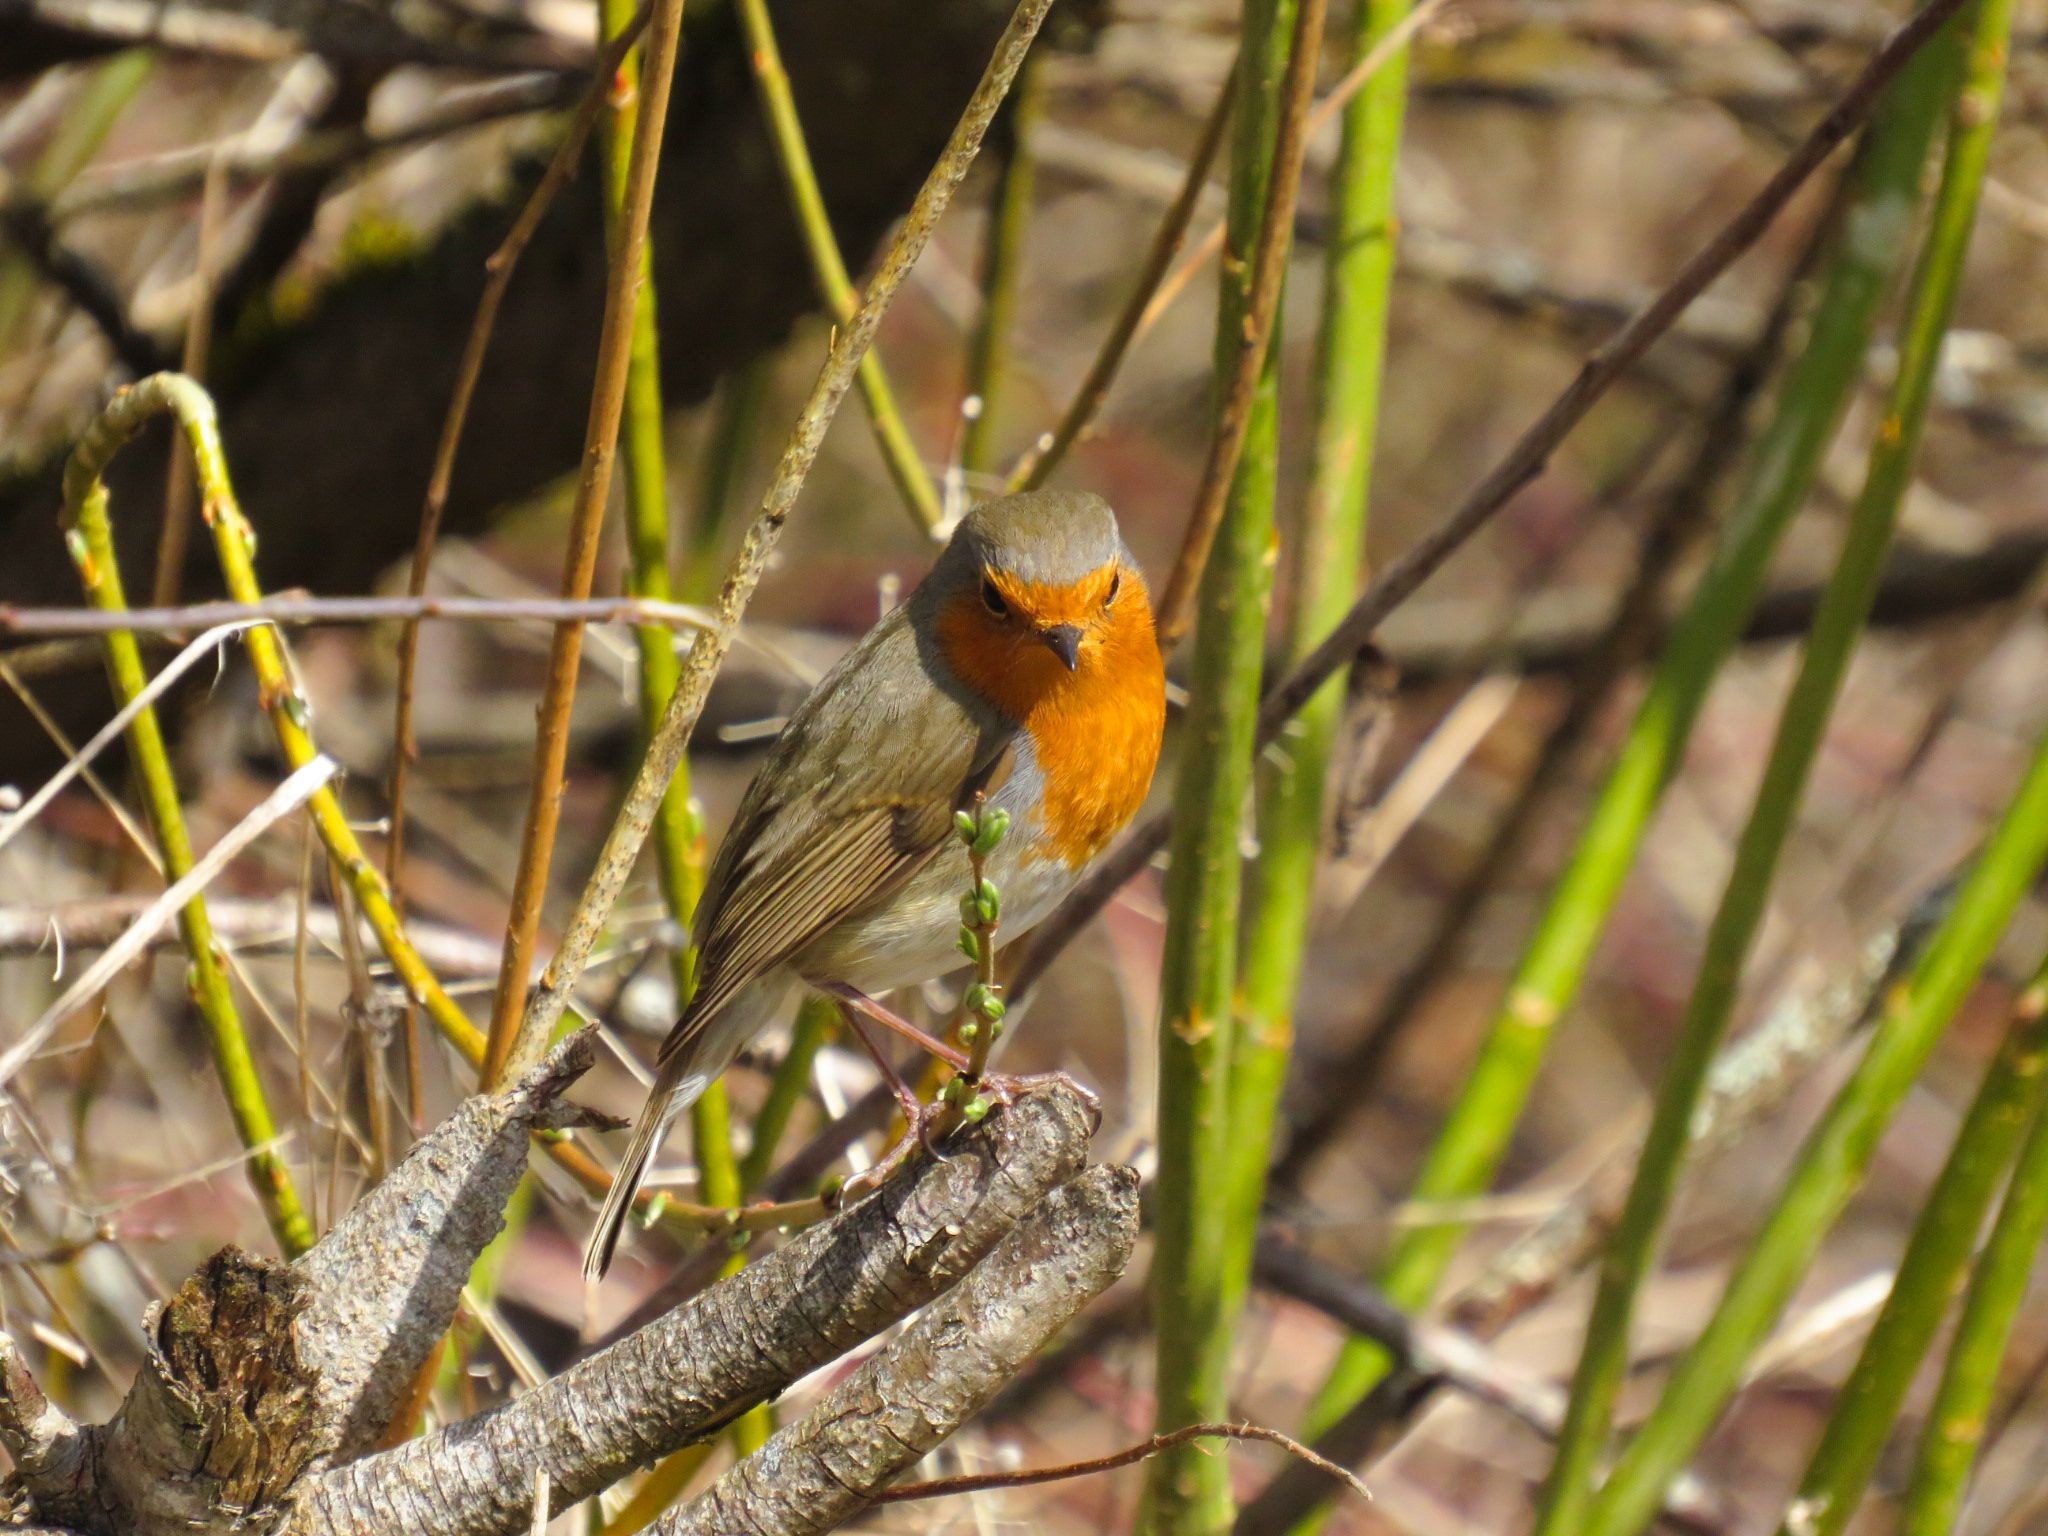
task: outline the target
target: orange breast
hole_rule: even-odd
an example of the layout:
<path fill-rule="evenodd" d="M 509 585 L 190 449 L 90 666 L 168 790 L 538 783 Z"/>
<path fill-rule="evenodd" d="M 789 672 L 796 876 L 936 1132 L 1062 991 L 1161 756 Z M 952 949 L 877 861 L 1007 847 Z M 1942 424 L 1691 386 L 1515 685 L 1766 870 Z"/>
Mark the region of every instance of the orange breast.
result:
<path fill-rule="evenodd" d="M 1051 844 L 1044 853 L 1077 868 L 1099 855 L 1142 805 L 1154 775 L 1162 739 L 1165 711 L 1163 665 L 1143 589 L 1126 592 L 1084 640 L 1079 665 L 1072 673 L 1038 640 L 1001 633 L 983 619 L 973 597 L 950 606 L 940 617 L 939 632 L 948 660 L 962 679 L 1022 725 L 1032 742 L 1044 781 L 1042 820 Z"/>

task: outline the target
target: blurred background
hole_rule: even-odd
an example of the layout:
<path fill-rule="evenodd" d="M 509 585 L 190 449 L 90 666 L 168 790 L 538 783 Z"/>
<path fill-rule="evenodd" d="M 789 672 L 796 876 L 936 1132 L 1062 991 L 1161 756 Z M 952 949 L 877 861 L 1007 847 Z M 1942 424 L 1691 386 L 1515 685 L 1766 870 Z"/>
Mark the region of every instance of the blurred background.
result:
<path fill-rule="evenodd" d="M 267 591 L 405 590 L 408 559 L 486 257 L 503 237 L 581 92 L 593 52 L 584 0 L 305 0 L 239 7 L 0 5 L 0 603 L 74 606 L 82 592 L 65 552 L 53 466 L 112 386 L 158 365 L 203 373 L 220 404 Z M 1552 459 L 1549 469 L 1378 635 L 1377 702 L 1353 703 L 1333 795 L 1346 834 L 1324 852 L 1271 1192 L 1271 1226 L 1348 1275 L 1372 1274 L 1401 1232 L 1447 1214 L 1406 1199 L 1640 694 L 1790 357 L 1845 156 L 1815 180 Z M 1638 1309 L 1624 1428 L 1647 1411 L 1809 1129 L 1852 1062 L 1888 935 L 1926 927 L 1946 883 L 2005 805 L 2048 710 L 2048 7 L 2019 7 L 2004 124 L 1871 629 L 1858 648 L 1745 974 L 1737 1028 L 1800 1032 L 1701 1151 Z M 1369 529 L 1376 566 L 1434 526 L 1572 376 L 1780 164 L 1904 12 L 1786 0 L 1444 0 L 1426 8 L 1398 165 L 1398 248 Z M 1377 1499 L 1337 1505 L 1331 1530 L 1504 1533 L 1524 1529 L 1591 1283 L 1582 1252 L 1525 1285 L 1502 1268 L 1562 1213 L 1611 1206 L 1680 1015 L 1895 362 L 1876 345 L 1742 643 L 1719 674 L 1489 1193 L 1452 1214 L 1471 1228 L 1436 1312 L 1480 1345 L 1505 1403 L 1438 1392 L 1384 1432 L 1365 1472 Z M 1061 4 L 1031 67 L 1029 108 L 1000 122 L 990 150 L 890 312 L 878 342 L 915 453 L 954 515 L 1052 428 L 1123 306 L 1232 67 L 1240 14 L 1222 0 Z M 136 1318 L 207 1251 L 269 1247 L 171 945 L 113 979 L 6 1087 L 0 1144 L 0 1299 L 54 1395 L 82 1414 L 106 1409 L 133 1371 Z M 673 565 L 682 600 L 715 590 L 823 355 L 828 326 L 759 114 L 731 7 L 692 3 L 651 239 L 659 295 Z M 468 1070 L 428 1032 L 411 1073 L 376 951 L 344 941 L 335 895 L 298 818 L 256 842 L 212 885 L 281 1148 L 320 1224 L 469 1083 Z M 1874 1167 L 1672 1503 L 1692 1529 L 1770 1529 L 1877 1307 L 1889 1272 L 2048 931 L 2037 892 L 1878 1148 Z M 564 192 L 525 252 L 487 355 L 429 590 L 506 599 L 553 593 L 583 430 L 605 252 L 595 161 Z M 433 622 L 423 632 L 403 892 L 422 950 L 481 1018 L 512 883 L 548 626 Z M 777 722 L 836 655 L 909 588 L 932 540 L 906 511 L 858 401 L 841 411 L 692 747 L 692 785 L 712 844 Z M 787 0 L 770 7 L 847 265 L 857 281 L 946 136 L 1007 9 L 991 0 Z M 1225 209 L 1221 162 L 1194 207 L 1184 284 L 1159 304 L 1056 483 L 1104 495 L 1157 586 L 1172 563 L 1208 450 L 1217 273 L 1202 245 Z M 158 885 L 122 821 L 125 769 L 117 751 L 0 848 L 0 1034 L 37 1016 Z M 1151 1168 L 1163 906 L 1156 870 L 1136 878 L 1056 962 L 1006 1047 L 1005 1066 L 1067 1069 L 1103 1094 L 1100 1151 Z M 590 1205 L 539 1167 L 483 1317 L 435 1397 L 442 1416 L 508 1391 L 528 1357 L 551 1369 L 674 1268 L 676 1250 L 644 1237 L 592 1320 L 576 1276 Z M 1141 1437 L 1153 1423 L 1142 1260 L 1082 1331 L 936 1458 L 944 1471 L 1067 1460 Z M 379 851 L 394 751 L 395 625 L 295 631 L 295 659 L 319 744 L 344 764 L 345 803 Z M 267 794 L 280 775 L 248 665 L 232 647 L 200 665 L 165 707 L 193 841 L 207 847 Z M 637 753 L 632 631 L 600 626 L 579 695 L 543 953 L 564 921 Z M 25 796 L 112 707 L 91 639 L 21 637 L 0 653 L 0 776 Z M 1964 1529 L 2048 1532 L 2048 1296 L 2019 1314 Z M 1335 127 L 1312 137 L 1279 336 L 1281 506 L 1298 503 L 1310 465 L 1318 301 L 1326 249 Z M 1344 1330 L 1323 1309 L 1259 1285 L 1235 1340 L 1231 1415 L 1297 1430 Z M 646 1059 L 672 1012 L 676 938 L 649 870 L 628 892 L 580 997 L 623 1054 Z M 1126 1529 L 1141 1473 L 885 1509 L 863 1529 Z M 112 481 L 130 595 L 216 597 L 222 589 L 197 531 L 165 587 L 163 441 L 126 456 Z M 972 362 L 1002 185 L 1022 184 L 1006 333 L 994 368 Z M 858 1054 L 828 1046 L 790 1147 L 873 1081 Z M 728 1082 L 742 1125 L 763 1100 L 781 1042 Z M 1218 1449 L 1249 1499 L 1281 1465 L 1269 1448 Z M 616 1056 L 581 1095 L 620 1114 L 640 1097 Z M 1878 1472 L 1868 1529 L 1887 1529 L 1906 1435 Z M 622 590 L 624 524 L 608 528 L 596 591 Z M 1615 645 L 1611 614 L 1632 590 L 1644 621 Z M 687 1187 L 683 1137 L 663 1168 Z"/>

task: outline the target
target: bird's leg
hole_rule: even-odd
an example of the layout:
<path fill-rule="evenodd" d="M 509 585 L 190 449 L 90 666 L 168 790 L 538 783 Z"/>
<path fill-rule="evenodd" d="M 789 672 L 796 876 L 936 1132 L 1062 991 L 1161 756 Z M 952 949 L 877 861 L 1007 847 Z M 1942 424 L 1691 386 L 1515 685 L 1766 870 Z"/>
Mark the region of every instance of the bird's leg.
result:
<path fill-rule="evenodd" d="M 904 1116 L 914 1122 L 922 1109 L 921 1100 L 868 1031 L 859 1011 L 849 1002 L 840 999 L 839 1006 L 850 1031 L 891 1089 Z"/>
<path fill-rule="evenodd" d="M 940 1157 L 930 1135 L 938 1118 L 895 1067 L 868 1030 L 862 1016 L 871 1012 L 881 1020 L 891 1022 L 938 1054 L 959 1055 L 852 988 L 835 984 L 824 989 L 835 999 L 849 1029 L 893 1092 L 906 1125 L 905 1134 L 861 1179 L 872 1188 L 886 1181 L 919 1146 Z"/>
<path fill-rule="evenodd" d="M 925 1031 L 859 990 L 841 983 L 827 983 L 821 989 L 836 1000 L 850 1022 L 857 1012 L 917 1045 L 928 1054 L 959 1070 L 967 1066 L 967 1057 L 956 1048 Z"/>

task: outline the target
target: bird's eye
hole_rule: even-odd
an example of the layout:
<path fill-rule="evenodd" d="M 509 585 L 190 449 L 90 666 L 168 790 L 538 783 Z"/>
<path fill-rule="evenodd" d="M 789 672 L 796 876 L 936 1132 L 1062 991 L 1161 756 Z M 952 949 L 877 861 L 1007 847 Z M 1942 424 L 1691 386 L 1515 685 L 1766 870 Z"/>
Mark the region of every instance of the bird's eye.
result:
<path fill-rule="evenodd" d="M 981 600 L 988 612 L 997 617 L 1008 617 L 1010 609 L 992 579 L 984 576 L 980 589 Z"/>
<path fill-rule="evenodd" d="M 1112 573 L 1112 579 L 1104 599 L 1103 605 L 1106 609 L 1114 602 L 1120 589 L 1121 579 L 1120 570 Z"/>

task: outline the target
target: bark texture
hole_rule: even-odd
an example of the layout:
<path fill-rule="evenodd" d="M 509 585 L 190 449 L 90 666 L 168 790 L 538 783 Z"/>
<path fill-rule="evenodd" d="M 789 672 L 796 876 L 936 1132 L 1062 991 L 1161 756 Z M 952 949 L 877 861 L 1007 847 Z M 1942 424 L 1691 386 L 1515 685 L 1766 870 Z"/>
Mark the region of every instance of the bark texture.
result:
<path fill-rule="evenodd" d="M 560 1128 L 574 1117 L 559 1096 L 593 1063 L 593 1033 L 585 1029 L 563 1041 L 533 1072 L 502 1092 L 473 1096 L 420 1143 L 301 1260 L 298 1269 L 311 1284 L 312 1298 L 296 1330 L 298 1352 L 313 1376 L 317 1419 L 315 1463 L 354 1457 L 376 1442 L 450 1323 L 476 1258 L 502 1229 L 504 1208 L 527 1165 L 529 1139 L 535 1130 Z"/>
<path fill-rule="evenodd" d="M 959 1286 L 920 1316 L 896 1341 L 838 1386 L 801 1421 L 781 1431 L 684 1509 L 669 1514 L 654 1527 L 657 1536 L 809 1536 L 835 1529 L 860 1513 L 889 1482 L 911 1467 L 986 1403 L 1046 1342 L 1124 1271 L 1138 1233 L 1138 1177 L 1131 1169 L 1097 1167 L 1048 1197 Z"/>
<path fill-rule="evenodd" d="M 438 1536 L 489 1536 L 528 1528 L 536 1470 L 545 1471 L 558 1507 L 593 1494 L 626 1473 L 706 1435 L 955 1285 L 1017 1222 L 1081 1169 L 1094 1114 L 1075 1094 L 1058 1090 L 1032 1094 L 990 1120 L 944 1161 L 930 1161 L 626 1339 L 569 1369 L 535 1390 L 461 1424 L 321 1474 L 298 1499 L 290 1536 L 431 1530 Z"/>

